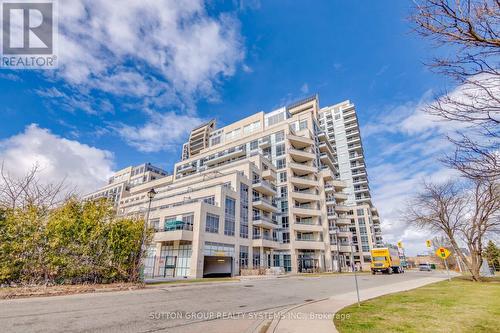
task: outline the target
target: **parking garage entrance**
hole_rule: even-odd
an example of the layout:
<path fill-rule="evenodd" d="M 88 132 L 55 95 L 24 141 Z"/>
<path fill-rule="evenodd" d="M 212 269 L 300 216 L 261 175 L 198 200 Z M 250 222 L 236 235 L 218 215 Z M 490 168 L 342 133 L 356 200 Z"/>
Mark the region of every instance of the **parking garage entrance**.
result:
<path fill-rule="evenodd" d="M 205 256 L 204 259 L 203 278 L 224 277 L 232 277 L 232 269 L 233 265 L 232 261 L 233 257 L 221 256 Z"/>

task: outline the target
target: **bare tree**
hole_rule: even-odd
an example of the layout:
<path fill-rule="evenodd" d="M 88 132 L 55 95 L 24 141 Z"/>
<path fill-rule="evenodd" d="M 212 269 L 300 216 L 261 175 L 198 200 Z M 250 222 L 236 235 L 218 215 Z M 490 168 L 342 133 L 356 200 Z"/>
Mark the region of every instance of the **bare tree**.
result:
<path fill-rule="evenodd" d="M 449 139 L 456 145 L 456 152 L 445 159 L 445 163 L 461 171 L 466 177 L 496 180 L 500 178 L 499 154 L 500 142 L 500 66 L 499 62 L 500 52 L 500 1 L 496 0 L 414 0 L 415 6 L 412 18 L 416 26 L 415 31 L 420 35 L 433 41 L 439 46 L 448 46 L 452 51 L 452 56 L 443 56 L 435 58 L 426 65 L 433 71 L 449 76 L 459 84 L 461 88 L 453 93 L 446 92 L 425 110 L 429 113 L 445 120 L 466 123 L 473 134 L 462 134 Z"/>
<path fill-rule="evenodd" d="M 424 183 L 423 190 L 410 201 L 404 216 L 405 221 L 409 224 L 441 234 L 447 237 L 452 248 L 466 266 L 475 281 L 479 280 L 479 273 L 482 261 L 482 249 L 483 243 L 489 234 L 499 232 L 500 224 L 500 188 L 497 184 L 478 179 L 466 184 L 455 181 L 449 181 L 442 184 Z M 464 242 L 470 251 L 470 261 L 460 249 L 459 242 Z"/>
<path fill-rule="evenodd" d="M 71 196 L 75 192 L 69 189 L 65 182 L 64 177 L 59 183 L 46 183 L 40 180 L 40 167 L 36 163 L 23 177 L 14 177 L 6 171 L 3 162 L 0 168 L 0 208 L 8 209 L 23 208 L 32 205 L 49 209 L 54 207 L 57 203 Z"/>

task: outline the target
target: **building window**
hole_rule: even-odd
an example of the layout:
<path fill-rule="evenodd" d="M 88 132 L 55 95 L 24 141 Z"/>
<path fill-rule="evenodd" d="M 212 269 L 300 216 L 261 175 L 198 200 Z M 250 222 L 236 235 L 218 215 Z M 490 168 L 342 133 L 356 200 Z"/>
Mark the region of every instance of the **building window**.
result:
<path fill-rule="evenodd" d="M 283 232 L 283 243 L 287 244 L 290 243 L 290 233 L 288 232 Z"/>
<path fill-rule="evenodd" d="M 214 214 L 208 213 L 207 212 L 206 219 L 206 227 L 205 231 L 207 232 L 214 233 L 218 233 L 219 229 L 219 216 Z"/>
<path fill-rule="evenodd" d="M 275 134 L 275 141 L 278 142 L 284 141 L 285 136 L 284 131 L 280 131 Z"/>
<path fill-rule="evenodd" d="M 217 145 L 221 143 L 221 136 L 219 136 L 211 138 L 211 146 Z"/>
<path fill-rule="evenodd" d="M 260 259 L 261 261 L 260 255 L 259 248 L 255 248 L 253 252 L 253 267 L 255 268 L 260 267 Z"/>
<path fill-rule="evenodd" d="M 243 238 L 248 238 L 248 234 L 249 206 L 248 202 L 249 192 L 249 188 L 246 184 L 242 183 L 240 185 L 240 237 Z"/>
<path fill-rule="evenodd" d="M 357 215 L 360 216 L 364 216 L 364 209 L 357 209 Z"/>
<path fill-rule="evenodd" d="M 279 194 L 280 198 L 287 199 L 287 197 L 288 187 L 286 186 L 280 186 L 279 189 Z"/>
<path fill-rule="evenodd" d="M 230 236 L 234 236 L 235 232 L 235 203 L 236 203 L 235 199 L 228 197 L 226 197 L 225 204 L 225 215 L 224 230 L 224 234 Z"/>
<path fill-rule="evenodd" d="M 282 228 L 284 229 L 288 229 L 289 227 L 289 217 L 287 216 L 283 216 L 282 219 Z"/>
<path fill-rule="evenodd" d="M 300 121 L 299 126 L 299 131 L 307 128 L 307 120 L 302 120 L 304 121 Z"/>
<path fill-rule="evenodd" d="M 211 205 L 215 205 L 215 196 L 211 196 L 203 198 L 203 202 L 204 202 Z"/>
<path fill-rule="evenodd" d="M 240 245 L 239 256 L 239 263 L 240 269 L 244 269 L 248 268 L 248 262 L 249 250 L 248 246 L 246 246 Z"/>
<path fill-rule="evenodd" d="M 254 150 L 258 149 L 258 140 L 253 140 L 255 141 L 251 141 L 250 144 L 250 150 Z"/>
<path fill-rule="evenodd" d="M 286 159 L 283 158 L 283 159 L 276 160 L 276 168 L 278 169 L 282 169 L 286 167 Z"/>
<path fill-rule="evenodd" d="M 284 213 L 288 212 L 288 201 L 286 200 L 282 201 L 281 202 L 281 212 Z"/>
<path fill-rule="evenodd" d="M 183 225 L 183 229 L 186 230 L 193 230 L 194 214 L 192 213 L 188 214 L 184 214 L 182 217 Z"/>
<path fill-rule="evenodd" d="M 285 144 L 280 144 L 276 146 L 276 156 L 281 156 L 285 154 Z"/>
<path fill-rule="evenodd" d="M 278 173 L 278 176 L 279 182 L 286 182 L 287 180 L 287 172 L 285 171 Z"/>

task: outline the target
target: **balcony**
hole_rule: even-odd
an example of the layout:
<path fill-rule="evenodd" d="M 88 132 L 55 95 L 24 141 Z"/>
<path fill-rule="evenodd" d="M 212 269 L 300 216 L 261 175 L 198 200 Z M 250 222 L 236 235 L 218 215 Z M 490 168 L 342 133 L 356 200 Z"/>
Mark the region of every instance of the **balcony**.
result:
<path fill-rule="evenodd" d="M 315 186 L 318 186 L 318 181 L 310 178 L 296 176 L 292 176 L 291 178 L 290 176 L 290 182 L 299 188 L 307 188 Z"/>
<path fill-rule="evenodd" d="M 279 246 L 279 244 L 276 239 L 273 239 L 272 236 L 263 234 L 253 234 L 252 239 L 252 246 L 255 247 L 260 247 L 275 248 Z"/>
<path fill-rule="evenodd" d="M 153 242 L 182 240 L 191 241 L 193 240 L 193 231 L 192 233 L 193 228 L 192 224 L 188 224 L 181 221 L 169 221 L 164 224 L 163 228 L 155 228 L 155 232 L 153 238 Z"/>
<path fill-rule="evenodd" d="M 308 151 L 295 149 L 293 148 L 289 148 L 288 151 L 290 155 L 295 162 L 305 162 L 314 160 L 316 156 L 314 153 Z"/>
<path fill-rule="evenodd" d="M 335 179 L 335 177 L 333 173 L 330 168 L 325 168 L 320 171 L 321 178 L 322 176 L 325 181 L 329 181 Z"/>
<path fill-rule="evenodd" d="M 267 148 L 271 146 L 271 141 L 269 137 L 265 138 L 263 138 L 259 140 L 258 144 L 261 149 Z"/>
<path fill-rule="evenodd" d="M 262 172 L 262 178 L 269 181 L 276 181 L 276 172 L 274 170 L 268 169 L 263 171 Z"/>
<path fill-rule="evenodd" d="M 291 193 L 291 197 L 297 201 L 302 202 L 319 201 L 320 199 L 319 195 L 315 193 L 317 192 L 311 191 L 292 191 Z"/>
<path fill-rule="evenodd" d="M 300 163 L 291 162 L 290 161 L 289 166 L 295 174 L 300 175 L 304 175 L 316 172 L 317 170 L 318 169 L 314 166 L 309 165 Z"/>
<path fill-rule="evenodd" d="M 189 164 L 182 165 L 178 167 L 177 168 L 177 172 L 180 173 L 186 173 L 191 172 L 196 170 L 196 165 L 195 165 L 192 163 L 187 163 Z"/>
<path fill-rule="evenodd" d="M 345 188 L 347 187 L 346 183 L 340 180 L 333 180 L 328 183 L 334 187 L 336 191 L 341 191 Z"/>
<path fill-rule="evenodd" d="M 348 199 L 348 195 L 344 193 L 339 192 L 335 192 L 337 193 L 334 193 L 334 196 L 337 201 L 344 201 Z"/>
<path fill-rule="evenodd" d="M 278 209 L 275 203 L 268 199 L 261 197 L 254 197 L 252 202 L 252 206 L 255 208 L 260 209 L 267 212 L 274 213 L 278 212 Z"/>
<path fill-rule="evenodd" d="M 295 240 L 294 247 L 297 249 L 318 250 L 323 250 L 325 249 L 325 245 L 323 241 L 319 240 L 309 239 L 302 239 L 296 238 Z"/>
<path fill-rule="evenodd" d="M 252 221 L 252 225 L 269 229 L 273 229 L 278 227 L 277 222 L 272 220 L 271 216 L 267 216 L 260 214 L 258 215 L 254 215 Z"/>
<path fill-rule="evenodd" d="M 296 221 L 293 225 L 293 229 L 298 231 L 305 232 L 322 232 L 324 227 L 311 219 L 309 220 L 311 221 Z"/>
<path fill-rule="evenodd" d="M 288 135 L 288 138 L 291 144 L 294 148 L 300 149 L 309 147 L 315 142 L 311 139 L 306 137 L 294 135 Z"/>
<path fill-rule="evenodd" d="M 335 242 L 331 243 L 331 251 L 337 252 L 337 248 L 339 251 L 339 252 L 350 253 L 351 251 L 351 247 L 347 244 L 339 244 L 338 248 L 337 246 Z"/>
<path fill-rule="evenodd" d="M 292 209 L 292 213 L 300 217 L 312 217 L 310 216 L 316 217 L 321 216 L 321 210 L 308 205 L 303 205 L 301 206 L 293 206 Z"/>
<path fill-rule="evenodd" d="M 328 139 L 326 133 L 323 131 L 321 131 L 317 133 L 317 136 L 320 141 L 327 141 Z"/>
<path fill-rule="evenodd" d="M 209 166 L 217 164 L 231 159 L 240 157 L 246 155 L 246 151 L 244 147 L 239 147 L 235 148 L 232 148 L 226 151 L 221 152 L 212 157 L 208 157 L 210 158 L 204 163 Z"/>
<path fill-rule="evenodd" d="M 254 179 L 253 181 L 252 188 L 257 191 L 266 195 L 272 196 L 276 196 L 277 192 L 276 191 L 276 186 L 263 179 Z"/>
<path fill-rule="evenodd" d="M 336 169 L 335 168 L 334 162 L 335 160 L 331 154 L 327 153 L 323 153 L 320 155 L 320 159 L 323 164 L 326 165 L 330 166 L 332 169 Z"/>
<path fill-rule="evenodd" d="M 353 207 L 349 207 L 344 205 L 336 205 L 334 208 L 336 212 L 340 212 L 342 213 L 349 212 L 352 208 Z"/>
<path fill-rule="evenodd" d="M 335 219 L 337 225 L 350 225 L 351 223 L 351 219 L 347 217 L 339 216 Z"/>

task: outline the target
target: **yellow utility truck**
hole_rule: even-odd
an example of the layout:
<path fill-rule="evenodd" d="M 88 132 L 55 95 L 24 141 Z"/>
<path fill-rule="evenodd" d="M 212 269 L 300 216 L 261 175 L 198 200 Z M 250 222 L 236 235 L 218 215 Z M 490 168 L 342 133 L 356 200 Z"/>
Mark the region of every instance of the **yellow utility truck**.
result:
<path fill-rule="evenodd" d="M 394 248 L 387 247 L 385 248 L 373 248 L 371 251 L 371 268 L 372 274 L 376 274 L 376 272 L 380 272 L 389 274 L 396 273 L 404 273 L 403 266 L 402 268 L 398 250 Z"/>

